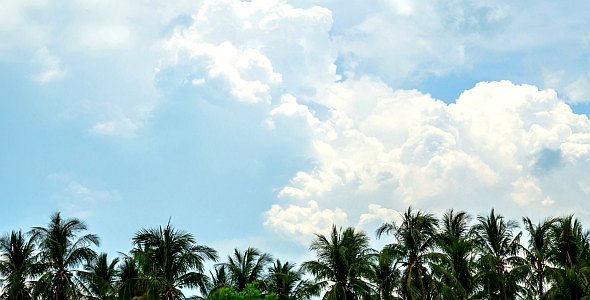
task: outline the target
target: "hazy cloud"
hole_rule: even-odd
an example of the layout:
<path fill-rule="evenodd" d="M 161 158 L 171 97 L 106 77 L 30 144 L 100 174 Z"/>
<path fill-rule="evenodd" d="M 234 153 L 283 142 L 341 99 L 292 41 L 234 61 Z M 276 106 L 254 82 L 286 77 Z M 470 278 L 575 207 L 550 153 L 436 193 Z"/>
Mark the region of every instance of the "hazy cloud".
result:
<path fill-rule="evenodd" d="M 34 79 L 40 83 L 44 84 L 54 80 L 62 78 L 67 75 L 67 72 L 64 67 L 63 67 L 59 58 L 51 54 L 46 46 L 37 50 L 33 62 L 40 69 L 38 73 L 34 75 Z"/>

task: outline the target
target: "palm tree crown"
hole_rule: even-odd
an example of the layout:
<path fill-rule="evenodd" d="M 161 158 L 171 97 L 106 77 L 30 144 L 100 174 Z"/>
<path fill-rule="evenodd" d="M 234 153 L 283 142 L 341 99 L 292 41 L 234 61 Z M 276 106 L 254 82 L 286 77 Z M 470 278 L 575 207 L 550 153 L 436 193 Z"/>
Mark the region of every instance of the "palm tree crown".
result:
<path fill-rule="evenodd" d="M 316 278 L 315 286 L 323 289 L 327 289 L 324 299 L 333 299 L 352 300 L 371 295 L 372 288 L 365 278 L 369 277 L 371 273 L 371 264 L 375 251 L 369 247 L 369 239 L 365 233 L 356 231 L 351 227 L 347 228 L 343 231 L 333 226 L 329 237 L 321 234 L 317 234 L 315 239 L 310 246 L 310 250 L 316 252 L 317 260 L 312 261 L 308 261 L 303 264 L 304 269 L 310 272 Z"/>
<path fill-rule="evenodd" d="M 84 270 L 79 272 L 79 276 L 85 284 L 87 291 L 87 297 L 99 300 L 109 300 L 114 299 L 116 292 L 116 286 L 118 272 L 116 268 L 120 258 L 116 258 L 109 262 L 108 258 L 106 253 L 101 253 L 86 264 Z"/>
<path fill-rule="evenodd" d="M 433 261 L 432 268 L 439 282 L 439 292 L 449 299 L 467 299 L 473 291 L 473 252 L 475 245 L 468 235 L 469 228 L 468 223 L 470 219 L 469 215 L 464 212 L 456 212 L 452 209 L 443 214 L 441 231 L 437 236 L 437 247 L 440 252 L 431 255 Z"/>
<path fill-rule="evenodd" d="M 387 246 L 393 254 L 401 260 L 404 267 L 401 292 L 405 298 L 412 299 L 431 299 L 434 291 L 432 279 L 426 266 L 426 255 L 435 246 L 437 231 L 438 220 L 431 214 L 427 214 L 409 207 L 407 211 L 403 214 L 401 223 L 399 225 L 393 222 L 384 224 L 376 230 L 378 238 L 383 234 L 391 234 L 395 237 L 395 242 Z"/>
<path fill-rule="evenodd" d="M 175 229 L 169 225 L 153 229 L 143 229 L 136 233 L 132 240 L 135 247 L 132 251 L 138 261 L 143 273 L 148 277 L 141 281 L 148 292 L 148 298 L 179 299 L 184 298 L 181 288 L 199 288 L 202 294 L 206 294 L 209 281 L 204 272 L 204 260 L 217 260 L 217 251 L 209 247 L 197 244 L 192 234 Z"/>
<path fill-rule="evenodd" d="M 260 252 L 260 250 L 253 248 L 248 248 L 242 252 L 238 249 L 234 249 L 234 256 L 228 256 L 228 260 L 225 266 L 230 276 L 231 281 L 236 290 L 241 291 L 245 288 L 247 284 L 262 279 L 264 269 L 268 264 L 272 262 L 272 258 L 269 254 Z"/>
<path fill-rule="evenodd" d="M 522 276 L 522 270 L 526 263 L 522 258 L 518 256 L 521 246 L 519 242 L 522 232 L 515 234 L 514 231 L 519 225 L 513 220 L 507 220 L 501 215 L 496 214 L 492 208 L 489 216 L 478 216 L 478 223 L 472 228 L 480 255 L 478 263 L 480 270 L 477 278 L 483 288 L 482 293 L 488 297 L 495 299 L 513 299 L 519 291 L 518 282 Z"/>
<path fill-rule="evenodd" d="M 83 263 L 92 260 L 96 255 L 95 251 L 90 248 L 93 245 L 99 246 L 99 237 L 93 234 L 78 235 L 87 230 L 86 224 L 77 218 L 63 219 L 59 213 L 56 213 L 51 216 L 50 221 L 47 227 L 34 227 L 31 231 L 32 237 L 39 243 L 39 252 L 40 260 L 43 270 L 43 274 L 38 280 L 34 290 L 34 295 L 47 299 L 65 300 L 68 299 L 81 299 L 80 285 L 73 271 Z"/>
<path fill-rule="evenodd" d="M 277 259 L 273 265 L 268 270 L 268 274 L 265 281 L 265 284 L 268 291 L 277 295 L 280 300 L 287 300 L 306 299 L 315 294 L 315 290 L 310 290 L 311 283 L 307 280 L 303 279 L 304 273 L 303 269 L 296 269 L 295 265 L 289 262 L 281 263 L 281 261 Z"/>
<path fill-rule="evenodd" d="M 3 299 L 26 300 L 31 299 L 29 280 L 39 272 L 39 265 L 36 258 L 34 241 L 25 237 L 21 231 L 12 231 L 9 235 L 3 236 L 0 240 L 0 250 L 2 253 L 0 256 L 0 271 L 5 277 L 1 298 Z"/>

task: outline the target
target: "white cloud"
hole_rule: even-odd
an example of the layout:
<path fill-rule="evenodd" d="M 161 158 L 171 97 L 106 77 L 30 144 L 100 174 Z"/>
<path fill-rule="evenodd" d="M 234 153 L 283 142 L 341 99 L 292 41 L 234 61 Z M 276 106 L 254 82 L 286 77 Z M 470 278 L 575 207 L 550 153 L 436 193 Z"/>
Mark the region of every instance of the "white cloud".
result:
<path fill-rule="evenodd" d="M 48 82 L 62 78 L 67 75 L 67 72 L 64 67 L 63 67 L 59 58 L 51 54 L 47 48 L 48 47 L 42 47 L 36 51 L 35 57 L 33 61 L 38 67 L 40 70 L 37 74 L 33 75 L 35 80 L 42 84 L 48 83 Z"/>
<path fill-rule="evenodd" d="M 391 209 L 383 207 L 377 204 L 369 204 L 367 212 L 361 214 L 358 221 L 358 226 L 368 232 L 374 231 L 377 228 L 384 223 L 389 222 L 397 222 L 401 221 L 402 214 L 398 211 Z"/>
<path fill-rule="evenodd" d="M 512 200 L 516 203 L 520 205 L 525 205 L 535 201 L 539 201 L 543 194 L 542 190 L 537 184 L 534 178 L 529 177 L 525 178 L 521 177 L 512 183 L 513 191 L 511 194 Z M 542 200 L 548 200 L 548 196 L 547 198 Z"/>
<path fill-rule="evenodd" d="M 587 189 L 583 182 L 563 186 L 563 182 L 571 182 L 573 177 L 582 180 L 590 163 L 590 123 L 585 115 L 576 115 L 552 90 L 540 90 L 530 85 L 515 85 L 508 81 L 479 83 L 473 88 L 462 93 L 456 103 L 448 105 L 416 91 L 393 91 L 375 79 L 363 78 L 333 84 L 323 102 L 332 108 L 326 118 L 321 119 L 294 98 L 284 101 L 274 110 L 273 119 L 284 118 L 273 129 L 281 131 L 288 118 L 308 132 L 312 147 L 311 154 L 316 164 L 311 170 L 299 171 L 279 193 L 279 198 L 288 206 L 274 205 L 267 213 L 267 227 L 290 234 L 304 234 L 296 228 L 317 229 L 305 216 L 340 210 L 347 213 L 348 224 L 364 224 L 385 214 L 378 213 L 381 209 L 402 210 L 411 205 L 438 212 L 450 208 L 480 211 L 494 207 L 516 213 L 515 203 L 525 212 L 534 209 L 539 213 L 553 214 L 574 211 L 586 197 Z M 331 222 L 338 223 L 346 220 L 334 218 Z M 299 205 L 311 200 L 308 208 Z"/>
<path fill-rule="evenodd" d="M 285 90 L 298 97 L 315 95 L 317 88 L 336 80 L 334 61 L 336 57 L 329 35 L 332 22 L 330 11 L 319 7 L 304 9 L 296 8 L 281 1 L 248 1 L 226 0 L 222 1 L 205 1 L 193 17 L 193 22 L 187 27 L 179 27 L 166 44 L 173 58 L 162 67 L 176 67 L 178 63 L 193 65 L 194 70 L 191 75 L 198 82 L 206 82 L 220 78 L 228 83 L 231 96 L 238 101 L 254 103 L 261 102 L 270 103 L 275 93 L 281 94 Z"/>
<path fill-rule="evenodd" d="M 309 243 L 311 237 L 317 233 L 325 234 L 329 231 L 333 224 L 347 224 L 347 214 L 340 209 L 320 209 L 316 201 L 310 200 L 306 206 L 290 205 L 285 209 L 278 205 L 273 205 L 271 209 L 266 213 L 267 218 L 264 224 L 281 234 L 291 237 L 300 242 L 305 244 Z"/>

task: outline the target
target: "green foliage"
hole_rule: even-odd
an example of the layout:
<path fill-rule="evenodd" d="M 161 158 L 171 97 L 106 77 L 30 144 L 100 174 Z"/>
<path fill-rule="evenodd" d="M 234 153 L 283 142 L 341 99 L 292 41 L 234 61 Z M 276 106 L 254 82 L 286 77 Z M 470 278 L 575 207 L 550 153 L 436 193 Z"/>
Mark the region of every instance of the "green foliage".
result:
<path fill-rule="evenodd" d="M 137 283 L 146 293 L 147 299 L 184 299 L 181 288 L 199 288 L 202 293 L 206 293 L 209 283 L 209 279 L 204 273 L 204 260 L 217 260 L 217 251 L 209 247 L 197 244 L 192 234 L 174 228 L 169 225 L 153 229 L 143 229 L 137 232 L 133 238 L 134 249 L 132 253 L 138 264 L 140 271 L 140 277 L 136 279 Z"/>
<path fill-rule="evenodd" d="M 207 299 L 210 300 L 279 300 L 279 297 L 275 294 L 272 293 L 268 294 L 263 293 L 258 287 L 258 282 L 253 282 L 245 285 L 244 289 L 240 291 L 236 290 L 233 286 L 221 288 L 216 291 L 210 295 Z"/>
<path fill-rule="evenodd" d="M 234 288 L 239 291 L 243 290 L 246 286 L 248 284 L 261 279 L 265 268 L 272 261 L 272 257 L 270 254 L 264 253 L 255 248 L 248 248 L 243 252 L 238 249 L 234 249 L 234 256 L 228 256 L 228 260 L 225 266 L 229 274 L 230 281 Z"/>
<path fill-rule="evenodd" d="M 489 216 L 478 216 L 478 223 L 472 228 L 475 240 L 480 254 L 477 262 L 479 270 L 476 278 L 482 289 L 480 296 L 490 299 L 514 299 L 522 288 L 517 284 L 521 277 L 522 267 L 526 265 L 524 258 L 517 256 L 521 247 L 519 243 L 522 233 L 513 233 L 518 226 L 516 222 L 512 220 L 506 220 L 503 216 L 496 214 L 493 209 Z"/>
<path fill-rule="evenodd" d="M 389 251 L 402 262 L 404 266 L 400 291 L 401 295 L 409 299 L 434 299 L 435 284 L 427 266 L 427 254 L 434 248 L 436 241 L 438 220 L 434 216 L 409 207 L 402 217 L 402 221 L 399 225 L 395 223 L 386 223 L 376 230 L 378 238 L 383 234 L 390 234 L 394 236 L 395 240 L 393 244 L 388 245 Z"/>
<path fill-rule="evenodd" d="M 33 290 L 33 294 L 34 298 L 63 300 L 70 299 L 81 299 L 83 295 L 82 285 L 73 271 L 85 262 L 90 261 L 97 255 L 90 247 L 94 245 L 99 246 L 99 237 L 93 234 L 85 234 L 81 235 L 87 228 L 84 222 L 76 218 L 67 219 L 63 219 L 59 213 L 55 213 L 51 217 L 50 221 L 47 227 L 35 227 L 31 230 L 32 238 L 37 242 L 39 250 L 39 263 L 43 274 L 38 278 Z"/>
<path fill-rule="evenodd" d="M 37 262 L 35 251 L 35 245 L 33 240 L 26 238 L 24 234 L 20 231 L 12 231 L 10 235 L 3 236 L 0 240 L 0 250 L 2 253 L 0 256 L 0 272 L 5 275 L 1 298 L 3 299 L 26 300 L 31 299 L 31 286 L 27 279 L 37 274 L 39 271 L 40 266 Z"/>
<path fill-rule="evenodd" d="M 313 291 L 318 292 L 322 289 L 327 290 L 324 299 L 344 300 L 357 299 L 360 297 L 369 297 L 373 291 L 370 283 L 366 279 L 371 273 L 372 262 L 375 251 L 369 247 L 369 239 L 365 233 L 356 231 L 351 227 L 347 228 L 343 231 L 333 226 L 330 237 L 319 234 L 316 235 L 316 239 L 311 243 L 310 250 L 316 252 L 317 260 L 308 261 L 303 264 L 304 269 L 312 274 L 317 282 L 309 288 Z"/>
<path fill-rule="evenodd" d="M 313 285 L 311 281 L 303 279 L 304 275 L 304 270 L 300 268 L 298 270 L 294 264 L 287 262 L 283 263 L 279 260 L 276 260 L 274 264 L 268 269 L 268 273 L 265 280 L 266 289 L 270 292 L 276 294 L 279 300 L 300 299 L 307 299 L 317 294 L 317 291 L 313 289 Z"/>
<path fill-rule="evenodd" d="M 117 273 L 116 266 L 119 261 L 118 257 L 109 262 L 108 258 L 106 253 L 102 253 L 85 264 L 84 270 L 78 272 L 79 277 L 84 283 L 86 292 L 86 296 L 95 299 L 114 299 L 116 295 L 116 287 Z"/>

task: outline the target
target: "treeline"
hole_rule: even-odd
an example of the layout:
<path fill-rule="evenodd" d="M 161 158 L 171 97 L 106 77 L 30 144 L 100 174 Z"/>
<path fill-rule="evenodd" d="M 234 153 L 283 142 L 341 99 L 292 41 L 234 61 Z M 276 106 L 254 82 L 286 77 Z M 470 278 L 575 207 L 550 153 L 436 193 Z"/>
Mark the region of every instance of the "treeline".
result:
<path fill-rule="evenodd" d="M 589 234 L 573 216 L 564 216 L 533 223 L 527 216 L 522 219 L 522 227 L 492 210 L 489 215 L 481 215 L 473 218 L 464 212 L 449 210 L 439 218 L 431 214 L 409 208 L 398 222 L 385 223 L 376 230 L 376 236 L 391 242 L 381 250 L 370 249 L 370 237 L 366 233 L 353 228 L 338 229 L 335 225 L 328 235 L 317 234 L 309 248 L 317 259 L 298 264 L 283 262 L 255 248 L 238 249 L 223 259 L 214 249 L 197 243 L 193 235 L 169 225 L 137 231 L 132 240 L 133 248 L 129 253 L 111 259 L 104 253 L 98 253 L 93 249 L 99 246 L 99 237 L 88 233 L 84 222 L 76 218 L 64 219 L 59 213 L 53 214 L 47 227 L 34 227 L 29 232 L 15 231 L 0 238 L 0 270 L 2 277 L 1 299 L 52 299 L 61 300 L 84 299 L 187 299 L 182 290 L 197 289 L 202 296 L 191 299 L 262 299 L 271 300 L 308 299 L 321 296 L 325 299 L 391 300 L 401 299 L 590 299 L 590 251 Z M 212 270 L 205 270 L 206 261 L 217 261 Z"/>

